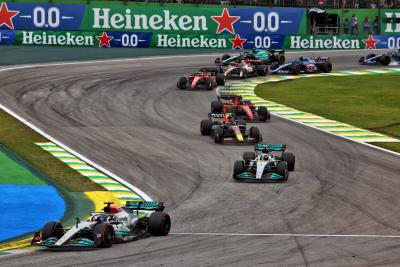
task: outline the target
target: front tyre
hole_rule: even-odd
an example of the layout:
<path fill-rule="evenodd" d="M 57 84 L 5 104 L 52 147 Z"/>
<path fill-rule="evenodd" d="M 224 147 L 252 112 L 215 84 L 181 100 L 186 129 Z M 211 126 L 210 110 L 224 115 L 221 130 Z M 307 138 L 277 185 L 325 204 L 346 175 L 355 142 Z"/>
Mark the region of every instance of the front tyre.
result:
<path fill-rule="evenodd" d="M 187 87 L 187 85 L 188 81 L 186 77 L 183 77 L 179 78 L 179 79 L 177 83 L 177 87 L 182 90 L 186 89 Z"/>
<path fill-rule="evenodd" d="M 105 222 L 101 222 L 97 224 L 96 224 L 93 229 L 93 240 L 96 248 L 108 248 L 112 246 L 115 236 L 114 229 L 111 224 Z"/>
<path fill-rule="evenodd" d="M 293 153 L 285 152 L 284 152 L 282 156 L 282 160 L 286 162 L 287 162 L 289 172 L 290 171 L 294 171 L 295 167 L 295 157 Z"/>
<path fill-rule="evenodd" d="M 240 174 L 244 172 L 244 162 L 241 160 L 236 160 L 238 161 L 235 161 L 234 165 L 233 176 L 235 179 L 235 176 Z"/>
<path fill-rule="evenodd" d="M 171 221 L 170 217 L 167 213 L 158 211 L 156 211 L 151 214 L 149 218 L 149 232 L 154 236 L 164 236 L 168 235 L 171 225 Z"/>
<path fill-rule="evenodd" d="M 287 162 L 283 161 L 282 161 L 278 163 L 277 168 L 277 173 L 282 176 L 283 176 L 283 180 L 286 181 L 288 180 L 289 172 L 287 164 Z"/>
<path fill-rule="evenodd" d="M 62 237 L 64 234 L 63 228 L 62 224 L 58 221 L 47 222 L 46 225 L 42 228 L 41 232 L 41 236 L 43 241 L 48 239 L 52 237 L 54 237 L 58 239 Z"/>
<path fill-rule="evenodd" d="M 201 123 L 200 128 L 202 136 L 203 135 L 210 135 L 212 130 L 212 121 L 210 120 L 202 120 Z"/>
<path fill-rule="evenodd" d="M 215 128 L 214 135 L 214 139 L 215 143 L 223 144 L 221 143 L 223 143 L 224 135 L 224 131 L 222 127 L 218 126 L 219 127 Z"/>

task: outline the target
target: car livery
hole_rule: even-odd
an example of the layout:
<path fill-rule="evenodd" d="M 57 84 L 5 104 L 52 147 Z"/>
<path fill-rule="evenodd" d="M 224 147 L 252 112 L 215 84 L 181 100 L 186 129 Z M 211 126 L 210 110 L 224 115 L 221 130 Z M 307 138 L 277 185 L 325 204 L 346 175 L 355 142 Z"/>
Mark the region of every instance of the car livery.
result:
<path fill-rule="evenodd" d="M 392 62 L 396 62 L 398 65 L 400 62 L 400 48 L 398 51 L 394 50 L 389 52 L 378 55 L 377 55 L 373 53 L 369 54 L 365 57 L 361 57 L 359 60 L 360 65 L 382 65 L 386 66 L 390 64 Z"/>
<path fill-rule="evenodd" d="M 268 72 L 268 68 L 266 65 L 262 64 L 258 61 L 252 60 L 242 60 L 239 62 L 231 63 L 229 66 L 223 69 L 224 74 L 226 78 L 238 78 L 245 79 L 249 77 L 262 76 L 266 76 Z"/>
<path fill-rule="evenodd" d="M 66 229 L 58 221 L 48 222 L 41 230 L 41 241 L 38 245 L 53 249 L 77 249 L 90 248 L 111 247 L 113 243 L 125 242 L 132 241 L 153 235 L 158 236 L 164 236 L 169 233 L 171 222 L 170 216 L 164 212 L 164 206 L 162 202 L 135 202 L 127 201 L 125 207 L 112 206 L 113 202 L 107 202 L 103 212 L 93 212 L 87 221 L 81 221 L 76 217 L 76 225 Z"/>
<path fill-rule="evenodd" d="M 283 64 L 285 61 L 285 51 L 283 50 L 267 50 L 253 49 L 250 51 L 246 51 L 238 55 L 236 55 L 232 56 L 228 54 L 224 54 L 221 58 L 217 58 L 215 61 L 216 64 L 221 65 L 228 65 L 234 62 L 237 62 L 243 60 L 258 60 L 261 64 L 268 65 L 269 65 L 275 62 L 279 64 Z"/>
<path fill-rule="evenodd" d="M 249 101 L 243 100 L 241 96 L 230 94 L 226 92 L 218 96 L 218 100 L 211 103 L 211 113 L 230 113 L 234 115 L 236 119 L 242 119 L 248 121 L 265 121 L 270 120 L 271 116 L 267 108 L 262 106 L 257 107 Z"/>
<path fill-rule="evenodd" d="M 280 66 L 276 63 L 271 64 L 270 73 L 273 74 L 290 74 L 295 75 L 302 74 L 325 73 L 330 73 L 332 70 L 332 65 L 330 61 L 329 57 L 310 57 L 312 58 L 305 57 L 301 57 L 298 59 L 293 59 L 292 62 L 284 64 Z"/>
<path fill-rule="evenodd" d="M 240 143 L 242 144 L 257 143 L 262 141 L 262 136 L 260 132 L 258 127 L 251 127 L 247 129 L 245 120 L 225 120 L 224 118 L 227 116 L 231 116 L 230 114 L 218 113 L 209 113 L 209 120 L 201 120 L 200 130 L 202 135 L 208 135 L 213 138 L 215 143 L 223 144 L 224 143 Z"/>
<path fill-rule="evenodd" d="M 268 144 L 260 143 L 255 145 L 255 152 L 244 152 L 242 160 L 235 161 L 233 173 L 233 178 L 238 181 L 249 181 L 272 182 L 284 182 L 288 180 L 289 171 L 294 171 L 295 163 L 295 156 L 291 153 L 285 152 L 286 146 L 285 144 Z M 278 152 L 278 154 L 274 153 Z"/>
<path fill-rule="evenodd" d="M 185 89 L 189 88 L 194 89 L 206 89 L 211 90 L 217 86 L 224 85 L 225 83 L 225 76 L 221 68 L 203 68 L 198 71 L 186 77 L 180 77 L 177 83 L 177 88 L 181 89 Z"/>

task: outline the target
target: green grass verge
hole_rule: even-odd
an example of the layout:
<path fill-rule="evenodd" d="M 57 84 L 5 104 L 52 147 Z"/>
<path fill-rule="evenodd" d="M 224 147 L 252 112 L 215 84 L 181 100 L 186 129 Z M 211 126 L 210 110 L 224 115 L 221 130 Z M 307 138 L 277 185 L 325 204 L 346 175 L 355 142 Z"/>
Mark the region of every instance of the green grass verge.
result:
<path fill-rule="evenodd" d="M 7 149 L 11 150 L 30 164 L 41 173 L 51 178 L 54 183 L 62 188 L 64 188 L 71 192 L 98 191 L 102 191 L 106 189 L 88 179 L 69 167 L 46 151 L 36 145 L 35 142 L 47 142 L 48 140 L 37 133 L 5 112 L 0 110 L 0 144 L 4 145 Z"/>
<path fill-rule="evenodd" d="M 256 87 L 255 92 L 259 97 L 275 102 L 303 111 L 308 112 L 341 122 L 350 124 L 354 126 L 379 132 L 396 138 L 400 138 L 400 104 L 399 75 L 371 75 L 367 76 L 329 77 L 319 77 L 303 79 L 298 80 L 264 84 Z M 373 143 L 376 145 L 389 149 L 400 152 L 400 143 Z"/>

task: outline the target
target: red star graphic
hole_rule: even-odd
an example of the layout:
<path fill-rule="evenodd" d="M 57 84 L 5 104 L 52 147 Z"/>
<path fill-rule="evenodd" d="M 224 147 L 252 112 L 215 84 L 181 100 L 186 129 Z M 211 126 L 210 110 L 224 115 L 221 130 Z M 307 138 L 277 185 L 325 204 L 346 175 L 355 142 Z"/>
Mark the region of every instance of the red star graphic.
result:
<path fill-rule="evenodd" d="M 102 36 L 96 36 L 96 38 L 100 41 L 99 46 L 99 47 L 103 47 L 105 45 L 106 47 L 110 47 L 110 41 L 115 37 L 109 36 L 108 36 L 106 32 L 103 32 Z"/>
<path fill-rule="evenodd" d="M 0 26 L 5 25 L 10 29 L 14 29 L 14 25 L 12 21 L 12 17 L 13 19 L 17 14 L 21 13 L 18 11 L 8 10 L 7 3 L 2 2 L 0 9 Z"/>
<path fill-rule="evenodd" d="M 235 38 L 229 39 L 232 43 L 232 49 L 239 48 L 239 49 L 243 49 L 243 45 L 245 41 L 246 42 L 247 39 L 244 38 L 242 39 L 239 34 L 236 34 Z"/>
<path fill-rule="evenodd" d="M 240 19 L 240 16 L 230 16 L 227 8 L 224 8 L 222 13 L 221 16 L 211 16 L 211 17 L 214 21 L 218 23 L 218 28 L 216 33 L 218 34 L 225 30 L 229 31 L 230 33 L 235 34 L 235 32 L 232 24 L 236 22 L 236 21 Z"/>
<path fill-rule="evenodd" d="M 365 43 L 365 49 L 376 49 L 376 45 L 379 41 L 380 40 L 375 40 L 372 35 L 369 35 L 368 39 L 367 39 L 361 41 Z"/>

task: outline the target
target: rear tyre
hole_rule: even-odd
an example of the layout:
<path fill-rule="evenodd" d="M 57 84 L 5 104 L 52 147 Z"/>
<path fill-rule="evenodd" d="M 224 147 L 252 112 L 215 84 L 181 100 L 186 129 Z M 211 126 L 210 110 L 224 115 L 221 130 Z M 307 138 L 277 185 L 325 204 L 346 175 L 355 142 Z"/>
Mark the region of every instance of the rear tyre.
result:
<path fill-rule="evenodd" d="M 103 248 L 108 248 L 112 246 L 115 234 L 114 235 L 114 230 L 112 226 L 108 223 L 104 222 L 99 222 L 101 223 L 96 224 L 93 229 L 93 240 L 96 248 L 105 247 Z"/>
<path fill-rule="evenodd" d="M 382 65 L 386 66 L 390 64 L 391 60 L 391 58 L 389 56 L 385 55 L 381 57 L 380 60 L 381 65 Z"/>
<path fill-rule="evenodd" d="M 244 162 L 241 160 L 237 160 L 237 162 L 236 160 L 234 164 L 233 177 L 235 178 L 236 175 L 243 173 L 244 169 Z"/>
<path fill-rule="evenodd" d="M 216 76 L 216 82 L 218 86 L 222 86 L 225 85 L 225 77 L 224 73 L 218 73 Z"/>
<path fill-rule="evenodd" d="M 288 169 L 287 163 L 284 161 L 282 161 L 278 163 L 277 168 L 277 173 L 282 176 L 283 176 L 284 181 L 287 181 L 288 179 L 289 172 Z"/>
<path fill-rule="evenodd" d="M 212 130 L 212 121 L 210 120 L 202 120 L 201 123 L 200 128 L 202 136 L 203 135 L 210 135 Z"/>
<path fill-rule="evenodd" d="M 214 139 L 215 143 L 219 143 L 221 144 L 223 143 L 224 133 L 223 128 L 219 126 L 219 127 L 216 128 L 214 132 Z"/>
<path fill-rule="evenodd" d="M 257 74 L 260 76 L 266 76 L 268 72 L 268 67 L 265 65 L 258 65 L 254 66 L 256 67 Z"/>
<path fill-rule="evenodd" d="M 187 88 L 187 83 L 188 81 L 186 77 L 183 77 L 179 78 L 179 79 L 177 83 L 177 87 L 182 90 Z"/>
<path fill-rule="evenodd" d="M 271 70 L 274 70 L 278 68 L 279 67 L 279 63 L 277 62 L 273 62 L 270 67 Z"/>
<path fill-rule="evenodd" d="M 218 101 L 213 101 L 211 104 L 211 112 L 216 113 L 224 112 L 223 111 L 223 106 L 222 102 Z"/>
<path fill-rule="evenodd" d="M 243 159 L 243 160 L 247 161 L 254 160 L 256 156 L 255 153 L 256 152 L 244 152 L 242 157 Z"/>
<path fill-rule="evenodd" d="M 255 142 L 257 143 L 261 141 L 261 135 L 258 127 L 251 127 L 250 130 L 250 137 L 254 138 Z"/>
<path fill-rule="evenodd" d="M 170 216 L 166 213 L 158 211 L 157 211 L 153 213 L 152 213 L 149 218 L 149 231 L 152 235 L 157 236 L 165 236 L 169 233 L 171 225 L 171 221 Z"/>
<path fill-rule="evenodd" d="M 295 167 L 295 157 L 293 153 L 285 152 L 284 154 L 283 152 L 282 159 L 283 161 L 287 162 L 289 172 L 290 171 L 294 171 Z"/>
<path fill-rule="evenodd" d="M 62 237 L 64 233 L 62 224 L 58 221 L 47 222 L 46 225 L 42 228 L 41 232 L 41 236 L 43 241 L 48 239 L 49 238 L 54 237 L 58 239 Z"/>
<path fill-rule="evenodd" d="M 300 74 L 300 66 L 298 64 L 294 64 L 293 66 L 292 64 L 291 70 L 293 75 L 297 75 Z"/>
<path fill-rule="evenodd" d="M 322 63 L 318 64 L 318 69 L 323 72 L 326 73 L 330 73 L 332 70 L 332 64 L 329 62 L 324 62 L 326 63 Z"/>
<path fill-rule="evenodd" d="M 280 55 L 278 60 L 278 64 L 281 65 L 283 65 L 285 62 L 285 56 L 284 55 Z"/>
<path fill-rule="evenodd" d="M 258 110 L 259 120 L 261 121 L 265 121 L 270 119 L 270 113 L 266 107 L 261 106 L 261 108 L 260 106 Z"/>

